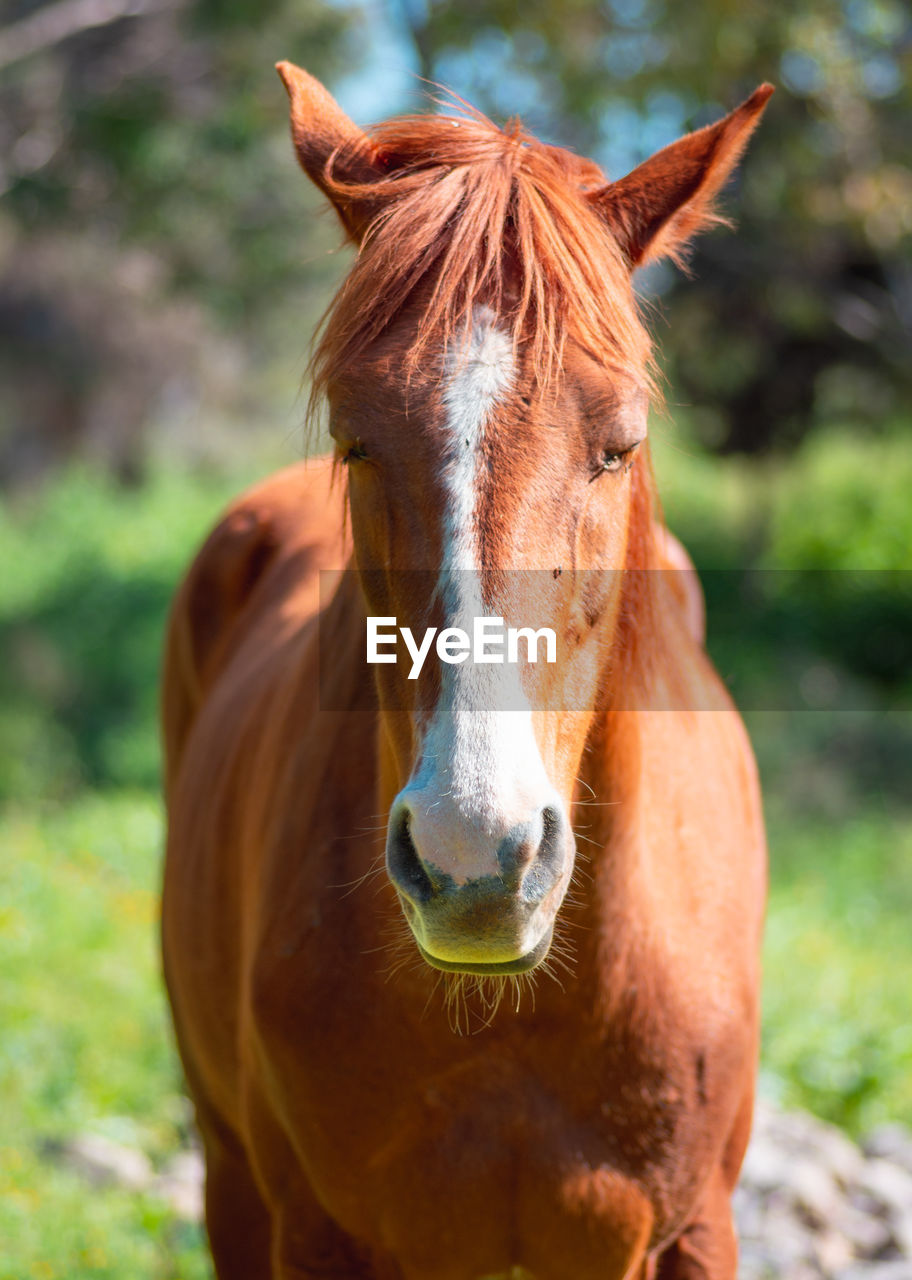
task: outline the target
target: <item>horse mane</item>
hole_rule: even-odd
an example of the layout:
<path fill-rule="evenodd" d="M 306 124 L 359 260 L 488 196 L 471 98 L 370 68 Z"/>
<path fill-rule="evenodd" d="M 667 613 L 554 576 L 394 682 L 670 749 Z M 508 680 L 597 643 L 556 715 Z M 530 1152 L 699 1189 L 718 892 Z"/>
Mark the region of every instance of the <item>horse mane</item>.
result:
<path fill-rule="evenodd" d="M 425 303 L 404 365 L 409 378 L 420 372 L 430 341 L 445 348 L 470 328 L 473 304 L 484 301 L 510 323 L 515 347 L 527 353 L 540 385 L 546 385 L 560 366 L 565 342 L 570 336 L 604 361 L 628 372 L 655 394 L 649 337 L 639 318 L 624 254 L 605 223 L 583 195 L 608 181 L 596 164 L 533 138 L 516 119 L 502 129 L 465 103 L 460 114 L 410 116 L 375 125 L 356 143 L 337 149 L 326 163 L 322 184 L 338 208 L 367 210 L 366 227 L 357 260 L 324 317 L 310 365 L 313 411 L 334 375 L 353 366 L 420 289 Z M 367 182 L 351 182 L 337 175 L 359 170 L 377 175 Z"/>

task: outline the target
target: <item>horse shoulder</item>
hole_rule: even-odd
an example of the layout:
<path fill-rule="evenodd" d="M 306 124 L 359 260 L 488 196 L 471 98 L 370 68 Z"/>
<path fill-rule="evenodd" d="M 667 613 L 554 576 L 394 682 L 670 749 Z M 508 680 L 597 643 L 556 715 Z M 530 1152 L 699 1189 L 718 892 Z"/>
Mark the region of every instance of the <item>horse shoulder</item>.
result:
<path fill-rule="evenodd" d="M 253 615 L 270 608 L 272 570 L 293 553 L 303 554 L 301 577 L 315 576 L 320 568 L 343 565 L 346 553 L 341 495 L 332 491 L 329 466 L 323 459 L 286 468 L 243 493 L 230 504 L 199 550 L 175 596 L 168 621 L 164 648 L 162 709 L 167 783 L 173 782 L 191 725 Z"/>

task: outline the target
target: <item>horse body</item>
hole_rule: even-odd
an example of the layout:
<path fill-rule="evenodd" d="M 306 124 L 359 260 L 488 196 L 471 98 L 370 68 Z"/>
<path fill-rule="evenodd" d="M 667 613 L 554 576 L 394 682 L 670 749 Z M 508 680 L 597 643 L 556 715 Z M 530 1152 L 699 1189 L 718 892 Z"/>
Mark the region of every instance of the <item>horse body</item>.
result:
<path fill-rule="evenodd" d="M 449 695 L 443 676 L 420 690 L 384 685 L 362 661 L 371 590 L 404 609 L 434 608 L 392 577 L 370 586 L 374 567 L 436 568 L 471 547 L 454 523 L 457 464 L 428 469 L 448 401 L 432 385 L 410 402 L 412 471 L 402 467 L 401 493 L 381 507 L 369 476 L 347 495 L 324 462 L 303 464 L 271 479 L 236 502 L 201 551 L 176 601 L 169 632 L 164 707 L 170 821 L 163 913 L 165 969 L 179 1043 L 207 1155 L 207 1222 L 219 1278 L 357 1276 L 379 1280 L 550 1280 L 652 1276 L 733 1280 L 736 1254 L 729 1202 L 749 1133 L 757 1042 L 758 953 L 765 888 L 764 845 L 756 776 L 746 734 L 693 633 L 694 599 L 664 590 L 649 631 L 649 648 L 663 655 L 651 685 L 675 692 L 655 707 L 623 698 L 615 684 L 634 680 L 631 586 L 586 604 L 593 630 L 609 623 L 631 654 L 591 674 L 600 702 L 590 711 L 525 717 L 550 786 L 533 800 L 549 818 L 512 843 L 506 838 L 532 802 L 507 770 L 489 784 L 455 755 L 446 761 L 454 785 L 443 790 L 425 744 Z M 662 568 L 676 557 L 648 513 L 646 473 L 639 465 L 608 494 L 605 520 L 581 528 L 575 517 L 553 578 L 585 671 L 591 666 L 570 579 L 615 538 L 614 563 Z M 540 437 L 543 425 L 514 410 L 511 454 L 486 437 L 486 471 L 541 497 L 524 515 L 466 525 L 500 565 L 540 568 L 542 541 L 563 517 L 549 497 L 557 467 L 513 458 L 518 440 Z M 354 416 L 367 427 L 397 417 L 395 323 L 360 365 L 365 397 Z M 448 708 L 455 739 L 476 723 L 480 755 L 521 712 L 466 713 L 458 683 Z M 498 976 L 535 968 L 541 948 L 522 940 L 553 927 L 574 953 L 539 983 Z M 564 811 L 593 853 L 572 896 L 560 842 Z M 485 337 L 471 394 L 501 412 Z M 449 525 L 429 522 L 421 490 L 433 482 L 450 505 Z M 592 370 L 571 351 L 560 359 L 575 400 Z M 362 578 L 347 572 L 321 593 L 319 572 L 349 565 L 353 550 Z M 484 842 L 496 839 L 500 874 L 488 874 Z M 423 826 L 430 787 L 445 816 Z M 359 380 L 336 393 L 350 417 Z M 387 876 L 379 864 L 387 815 Z"/>

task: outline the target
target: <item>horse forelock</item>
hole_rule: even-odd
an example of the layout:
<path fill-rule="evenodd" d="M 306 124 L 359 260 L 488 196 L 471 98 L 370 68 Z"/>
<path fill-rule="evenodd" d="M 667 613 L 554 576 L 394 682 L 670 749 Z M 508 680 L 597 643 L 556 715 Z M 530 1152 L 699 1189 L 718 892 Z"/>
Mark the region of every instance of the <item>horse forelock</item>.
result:
<path fill-rule="evenodd" d="M 625 256 L 606 225 L 583 194 L 606 180 L 594 163 L 530 137 L 516 120 L 503 129 L 469 107 L 463 114 L 404 117 L 374 127 L 358 145 L 371 147 L 373 179 L 359 184 L 338 178 L 339 171 L 353 172 L 352 158 L 337 150 L 326 165 L 325 183 L 334 201 L 368 209 L 367 227 L 357 260 L 326 313 L 310 364 L 313 411 L 333 378 L 351 368 L 419 293 L 422 300 L 403 360 L 405 378 L 439 375 L 439 366 L 427 354 L 468 340 L 475 304 L 484 303 L 500 316 L 533 379 L 544 388 L 559 370 L 568 338 L 655 392 L 649 338 L 639 316 Z"/>

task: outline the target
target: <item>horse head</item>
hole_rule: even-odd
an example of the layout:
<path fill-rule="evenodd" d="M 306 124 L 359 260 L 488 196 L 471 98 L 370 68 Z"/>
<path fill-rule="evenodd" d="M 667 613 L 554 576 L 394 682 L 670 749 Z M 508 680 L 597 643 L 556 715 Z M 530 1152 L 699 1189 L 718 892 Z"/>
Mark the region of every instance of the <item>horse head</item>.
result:
<path fill-rule="evenodd" d="M 711 202 L 732 170 L 773 89 L 763 85 L 729 116 L 666 147 L 626 177 L 610 183 L 595 164 L 534 140 L 515 123 L 502 130 L 474 111 L 393 120 L 366 133 L 351 123 L 319 82 L 286 62 L 278 67 L 290 96 L 293 137 L 301 165 L 334 206 L 359 255 L 328 314 L 313 364 L 314 394 L 325 395 L 338 459 L 346 466 L 355 560 L 369 616 L 407 623 L 414 637 L 433 629 L 439 646 L 414 680 L 406 662 L 375 667 L 385 756 L 386 867 L 422 956 L 435 968 L 482 974 L 522 973 L 544 959 L 574 868 L 575 842 L 571 821 L 586 744 L 605 710 L 621 704 L 648 638 L 649 576 L 629 572 L 659 568 L 646 437 L 652 381 L 649 340 L 639 318 L 632 282 L 636 267 L 661 256 L 678 257 L 691 236 L 714 218 Z M 558 662 L 532 661 L 531 636 L 515 661 L 471 661 L 458 638 L 480 617 L 503 619 L 505 627 L 551 630 L 558 643 Z"/>

